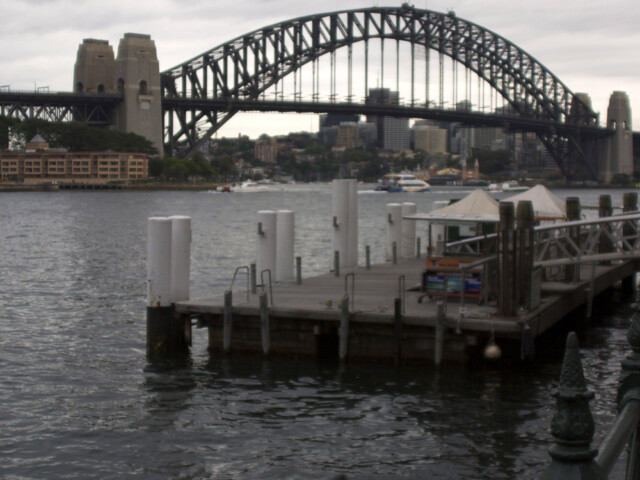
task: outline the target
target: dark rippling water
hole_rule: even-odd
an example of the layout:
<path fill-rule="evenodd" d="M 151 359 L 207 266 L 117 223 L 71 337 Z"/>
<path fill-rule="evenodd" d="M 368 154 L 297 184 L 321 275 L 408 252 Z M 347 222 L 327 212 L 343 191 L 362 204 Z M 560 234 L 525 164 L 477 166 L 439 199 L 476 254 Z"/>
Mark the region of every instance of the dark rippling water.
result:
<path fill-rule="evenodd" d="M 330 185 L 304 186 L 268 193 L 220 194 L 201 192 L 69 192 L 0 194 L 0 426 L 0 477 L 8 479 L 326 479 L 343 472 L 349 479 L 434 478 L 536 478 L 548 462 L 549 428 L 555 401 L 549 394 L 558 381 L 565 330 L 543 337 L 537 362 L 514 370 L 450 367 L 398 368 L 352 364 L 342 367 L 318 364 L 315 360 L 289 361 L 248 356 L 208 357 L 205 331 L 196 331 L 190 362 L 172 368 L 148 365 L 145 358 L 146 228 L 148 216 L 189 215 L 193 229 L 191 298 L 224 291 L 236 266 L 248 264 L 255 256 L 255 213 L 263 209 L 292 209 L 296 216 L 296 254 L 302 256 L 304 276 L 327 271 L 330 264 Z M 588 328 L 578 326 L 585 373 L 596 396 L 591 406 L 595 418 L 597 443 L 613 421 L 619 362 L 627 352 L 626 337 L 631 300 L 614 291 Z M 382 262 L 387 202 L 417 202 L 418 211 L 428 211 L 435 200 L 463 197 L 469 190 L 440 188 L 421 195 L 360 193 L 360 245 L 371 245 L 373 262 Z M 556 191 L 561 197 L 580 196 L 582 203 L 596 205 L 600 193 L 611 193 L 614 205 L 620 205 L 623 191 Z"/>

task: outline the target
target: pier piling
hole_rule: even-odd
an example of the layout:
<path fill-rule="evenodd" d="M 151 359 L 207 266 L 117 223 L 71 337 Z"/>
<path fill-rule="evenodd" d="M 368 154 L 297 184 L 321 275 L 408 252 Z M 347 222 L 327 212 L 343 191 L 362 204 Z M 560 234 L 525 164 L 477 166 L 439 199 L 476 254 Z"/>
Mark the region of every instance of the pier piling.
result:
<path fill-rule="evenodd" d="M 232 292 L 228 290 L 224 294 L 224 302 L 223 325 L 223 353 L 229 353 L 231 345 L 232 325 Z"/>
<path fill-rule="evenodd" d="M 261 340 L 263 352 L 264 355 L 268 355 L 270 350 L 270 328 L 268 306 L 268 301 L 266 292 L 260 293 L 259 304 L 260 311 L 261 333 Z"/>
<path fill-rule="evenodd" d="M 188 333 L 183 316 L 174 314 L 173 302 L 189 299 L 189 272 L 190 240 L 191 234 L 189 217 L 176 217 L 159 217 L 148 218 L 147 243 L 147 330 L 146 340 L 148 357 L 158 359 L 188 353 L 190 326 Z"/>
<path fill-rule="evenodd" d="M 515 281 L 514 248 L 515 243 L 514 228 L 514 204 L 511 202 L 501 202 L 499 205 L 500 221 L 499 230 L 499 260 L 500 264 L 499 271 L 499 309 L 501 314 L 507 316 L 511 316 L 515 315 L 514 288 Z"/>
<path fill-rule="evenodd" d="M 339 350 L 339 358 L 341 362 L 346 361 L 348 353 L 349 333 L 349 295 L 343 295 L 341 304 L 340 327 Z"/>

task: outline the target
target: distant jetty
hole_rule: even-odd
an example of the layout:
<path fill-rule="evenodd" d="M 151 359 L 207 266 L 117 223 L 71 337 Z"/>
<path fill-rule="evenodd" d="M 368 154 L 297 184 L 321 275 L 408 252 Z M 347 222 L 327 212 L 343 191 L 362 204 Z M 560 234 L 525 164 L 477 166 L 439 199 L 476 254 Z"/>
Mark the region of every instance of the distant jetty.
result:
<path fill-rule="evenodd" d="M 165 190 L 217 190 L 222 188 L 223 184 L 213 183 L 190 183 L 186 182 L 180 183 L 154 182 L 136 183 L 114 182 L 107 183 L 87 182 L 75 182 L 71 183 L 67 182 L 47 182 L 45 183 L 32 184 L 26 183 L 0 183 L 0 192 L 46 192 L 64 190 L 125 190 L 142 191 Z"/>

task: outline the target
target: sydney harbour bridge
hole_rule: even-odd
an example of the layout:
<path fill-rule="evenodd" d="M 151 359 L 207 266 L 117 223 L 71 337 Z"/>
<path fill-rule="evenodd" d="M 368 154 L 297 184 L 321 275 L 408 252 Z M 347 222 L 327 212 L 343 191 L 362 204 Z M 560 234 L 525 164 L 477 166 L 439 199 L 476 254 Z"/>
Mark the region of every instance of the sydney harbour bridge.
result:
<path fill-rule="evenodd" d="M 490 30 L 456 16 L 454 12 L 438 13 L 404 4 L 399 7 L 376 7 L 311 15 L 267 26 L 236 38 L 156 75 L 149 68 L 149 78 L 105 79 L 92 86 L 89 78 L 74 81 L 74 91 L 57 93 L 0 91 L 0 115 L 23 119 L 38 118 L 54 121 L 80 121 L 95 125 L 108 125 L 149 136 L 135 125 L 149 123 L 160 132 L 155 143 L 166 153 L 187 154 L 200 146 L 239 111 L 343 113 L 439 120 L 477 127 L 499 127 L 512 132 L 534 132 L 568 180 L 583 179 L 596 180 L 633 169 L 632 150 L 627 152 L 631 136 L 629 107 L 616 110 L 603 127 L 586 94 L 573 93 L 556 75 L 518 46 Z M 385 103 L 366 101 L 369 92 L 376 87 L 396 91 L 396 101 Z M 137 99 L 128 113 L 123 114 L 130 84 L 135 88 L 130 96 Z M 118 121 L 118 117 L 143 114 L 143 120 Z M 154 103 L 157 113 L 141 112 Z"/>

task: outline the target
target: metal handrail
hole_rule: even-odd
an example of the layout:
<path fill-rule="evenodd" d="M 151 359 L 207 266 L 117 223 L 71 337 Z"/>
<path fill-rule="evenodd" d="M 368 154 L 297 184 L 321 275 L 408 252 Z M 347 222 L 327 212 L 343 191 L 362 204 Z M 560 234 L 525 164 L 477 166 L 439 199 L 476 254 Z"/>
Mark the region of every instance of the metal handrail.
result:
<path fill-rule="evenodd" d="M 629 441 L 635 433 L 640 421 L 640 400 L 635 399 L 626 403 L 616 418 L 614 423 L 601 443 L 595 460 L 607 476 L 610 473 L 621 454 L 626 450 Z"/>
<path fill-rule="evenodd" d="M 247 298 L 247 303 L 249 302 L 250 298 L 249 296 L 250 292 L 249 281 L 250 283 L 250 270 L 248 266 L 241 266 L 237 267 L 234 273 L 232 280 L 230 284 L 229 291 L 233 292 L 233 286 L 237 275 L 240 270 L 245 270 L 246 268 L 247 284 L 246 294 Z"/>

